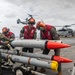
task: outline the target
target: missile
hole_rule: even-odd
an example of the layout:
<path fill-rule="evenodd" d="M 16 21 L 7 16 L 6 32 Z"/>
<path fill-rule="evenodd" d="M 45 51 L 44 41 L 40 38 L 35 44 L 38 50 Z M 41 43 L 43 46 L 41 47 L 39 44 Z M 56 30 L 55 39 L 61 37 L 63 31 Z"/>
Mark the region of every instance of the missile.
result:
<path fill-rule="evenodd" d="M 70 45 L 58 42 L 59 41 L 55 41 L 49 40 L 50 41 L 46 40 L 27 40 L 23 39 L 25 40 L 17 40 L 19 41 L 16 40 L 12 41 L 11 44 L 12 46 L 17 47 L 22 47 L 35 48 L 40 48 L 45 49 L 45 48 L 49 49 L 53 49 L 64 48 L 70 47 Z"/>
<path fill-rule="evenodd" d="M 59 56 L 53 56 L 55 55 L 51 56 L 42 54 L 38 54 L 28 53 L 22 52 L 21 56 L 22 55 L 27 57 L 38 58 L 49 60 L 54 60 L 60 63 L 68 63 L 73 62 L 73 61 L 67 58 Z"/>
<path fill-rule="evenodd" d="M 55 55 L 51 56 L 42 54 L 38 54 L 32 53 L 21 52 L 17 50 L 13 51 L 9 50 L 10 51 L 6 50 L 0 50 L 2 53 L 5 53 L 17 55 L 17 54 L 22 56 L 34 58 L 39 58 L 49 60 L 54 60 L 60 63 L 69 63 L 73 61 L 69 59 L 64 57 L 58 56 L 53 56 Z"/>
<path fill-rule="evenodd" d="M 54 71 L 57 71 L 58 69 L 58 62 L 56 61 L 48 61 L 50 62 L 43 61 L 33 58 L 20 56 L 14 55 L 3 53 L 1 53 L 1 57 L 4 59 L 9 59 L 15 62 L 23 63 L 31 65 L 45 68 L 50 69 Z"/>

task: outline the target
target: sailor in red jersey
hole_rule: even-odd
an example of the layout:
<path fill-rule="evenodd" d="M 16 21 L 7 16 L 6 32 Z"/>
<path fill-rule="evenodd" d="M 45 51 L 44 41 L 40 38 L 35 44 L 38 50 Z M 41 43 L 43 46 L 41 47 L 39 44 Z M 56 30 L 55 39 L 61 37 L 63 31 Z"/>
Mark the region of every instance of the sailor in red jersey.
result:
<path fill-rule="evenodd" d="M 39 21 L 36 26 L 37 29 L 40 30 L 40 38 L 44 40 L 59 40 L 60 39 L 58 35 L 55 27 L 51 25 L 47 25 L 44 23 L 40 21 Z M 62 75 L 61 70 L 61 63 L 59 63 L 58 70 L 58 75 Z M 54 50 L 55 54 L 54 55 L 60 56 L 60 49 L 56 50 Z M 46 55 L 51 51 L 49 50 L 47 48 L 43 50 L 43 54 L 47 54 Z M 44 72 L 46 70 L 43 68 L 41 68 L 40 72 Z"/>
<path fill-rule="evenodd" d="M 29 39 L 34 39 L 35 37 L 36 29 L 33 25 L 35 24 L 35 19 L 34 18 L 30 18 L 28 21 L 28 24 L 22 28 L 22 30 L 20 32 L 20 38 L 22 38 L 23 36 L 23 38 L 28 40 Z M 33 53 L 33 48 L 28 48 L 24 47 L 22 50 L 23 52 L 27 52 L 28 51 L 32 53 Z"/>
<path fill-rule="evenodd" d="M 12 32 L 11 32 L 9 28 L 5 27 L 2 28 L 2 33 L 4 37 L 6 37 L 11 43 L 15 38 L 15 34 Z M 7 42 L 1 41 L 0 40 L 0 44 L 5 45 L 6 43 Z M 9 50 L 8 46 L 4 46 L 4 49 L 8 49 Z"/>

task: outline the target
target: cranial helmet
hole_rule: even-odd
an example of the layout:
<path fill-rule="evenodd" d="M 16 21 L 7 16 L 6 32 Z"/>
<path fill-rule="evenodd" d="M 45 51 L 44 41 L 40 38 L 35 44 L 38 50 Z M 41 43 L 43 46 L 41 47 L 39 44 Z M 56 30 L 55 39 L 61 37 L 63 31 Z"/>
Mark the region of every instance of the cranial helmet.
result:
<path fill-rule="evenodd" d="M 38 23 L 37 21 L 36 28 L 37 28 L 41 27 L 46 28 L 45 23 L 44 23 L 40 21 Z"/>
<path fill-rule="evenodd" d="M 28 21 L 28 24 L 30 24 L 34 25 L 35 23 L 35 19 L 34 18 L 30 18 Z"/>
<path fill-rule="evenodd" d="M 3 33 L 6 33 L 10 30 L 6 27 L 3 27 L 2 30 Z"/>

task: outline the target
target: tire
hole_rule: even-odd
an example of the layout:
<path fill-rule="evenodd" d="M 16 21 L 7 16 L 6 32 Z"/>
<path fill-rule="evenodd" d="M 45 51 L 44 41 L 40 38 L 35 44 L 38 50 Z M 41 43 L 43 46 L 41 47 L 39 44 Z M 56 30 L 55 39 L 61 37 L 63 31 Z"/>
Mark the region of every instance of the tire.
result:
<path fill-rule="evenodd" d="M 37 69 L 37 66 L 34 66 L 34 71 L 38 70 Z"/>
<path fill-rule="evenodd" d="M 64 36 L 67 37 L 67 35 Z"/>
<path fill-rule="evenodd" d="M 14 69 L 15 75 L 25 75 L 25 71 L 22 67 L 18 67 Z"/>

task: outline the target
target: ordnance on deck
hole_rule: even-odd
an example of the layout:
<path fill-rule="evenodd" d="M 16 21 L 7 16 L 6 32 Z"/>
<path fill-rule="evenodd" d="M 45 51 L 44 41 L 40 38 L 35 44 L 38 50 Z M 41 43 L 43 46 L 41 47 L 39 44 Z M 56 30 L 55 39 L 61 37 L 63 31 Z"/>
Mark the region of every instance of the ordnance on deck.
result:
<path fill-rule="evenodd" d="M 26 40 L 25 39 L 23 40 L 15 40 L 11 42 L 11 45 L 15 47 L 24 47 L 33 48 L 37 48 L 46 49 L 44 48 L 53 49 L 59 49 L 57 48 L 61 49 L 59 48 L 65 48 L 70 47 L 70 45 L 58 42 L 59 41 L 55 41 L 49 40 L 50 41 L 44 40 L 28 40 L 30 39 Z"/>
<path fill-rule="evenodd" d="M 36 58 L 38 59 L 39 57 L 41 59 L 52 60 L 56 61 L 60 63 L 69 63 L 73 61 L 69 59 L 64 57 L 58 56 L 53 56 L 55 55 L 52 56 L 41 54 L 30 53 L 22 52 L 18 50 L 13 49 L 15 50 L 10 51 L 12 50 L 7 51 L 9 50 L 0 50 L 1 53 L 6 53 L 14 55 L 19 55 L 27 57 Z"/>
<path fill-rule="evenodd" d="M 65 48 L 70 47 L 70 45 L 62 43 L 57 42 L 59 41 L 45 40 L 15 40 L 11 42 L 11 45 L 15 47 L 22 47 L 35 48 L 39 48 L 44 49 L 45 48 L 52 49 Z M 15 62 L 18 62 L 28 64 L 30 65 L 42 67 L 54 70 L 57 70 L 58 66 L 58 63 L 55 61 L 52 62 L 52 61 L 49 62 L 41 61 L 37 59 L 29 57 L 26 57 L 14 55 L 3 53 L 1 53 L 2 57 L 3 58 L 8 60 L 9 59 Z M 52 58 L 57 58 L 57 59 L 58 60 L 62 60 L 60 59 L 58 59 L 59 58 L 58 57 L 54 57 Z M 71 60 L 68 61 L 73 62 Z M 26 54 L 21 53 L 24 55 Z M 11 53 L 12 53 L 12 52 L 11 51 Z M 42 56 L 41 55 L 41 57 L 42 57 Z M 35 62 L 34 63 L 34 61 L 35 61 Z"/>
<path fill-rule="evenodd" d="M 22 47 L 35 48 L 40 48 L 45 49 L 43 48 L 54 49 L 63 48 L 70 47 L 70 45 L 62 43 L 61 42 L 60 40 L 17 40 L 19 41 L 15 40 L 11 42 L 11 44 L 12 46 L 17 47 Z M 54 60 L 58 61 L 59 62 L 67 63 L 68 62 L 73 62 L 71 60 L 63 58 L 64 57 L 54 56 L 53 55 Z M 21 52 L 23 53 L 18 53 L 21 54 L 24 56 L 28 56 L 36 58 L 36 57 L 36 55 L 26 53 Z M 42 57 L 40 58 L 50 59 L 48 60 L 52 59 L 48 56 L 42 55 L 37 54 L 39 55 L 37 55 L 38 57 L 37 58 L 39 58 L 40 55 Z M 10 44 L 7 44 L 10 48 L 12 51 L 13 49 L 11 49 L 10 45 Z M 60 61 L 61 59 L 60 58 L 64 59 L 61 61 Z M 58 60 L 59 58 L 60 60 Z M 10 53 L 10 52 L 9 51 L 9 53 Z M 57 58 L 57 59 L 56 60 L 56 58 Z"/>
<path fill-rule="evenodd" d="M 48 61 L 50 62 L 43 61 L 33 58 L 20 56 L 14 55 L 3 53 L 1 53 L 1 57 L 4 59 L 9 59 L 15 62 L 23 63 L 35 66 L 47 68 L 52 70 L 57 71 L 58 67 L 58 62 L 54 61 Z"/>

